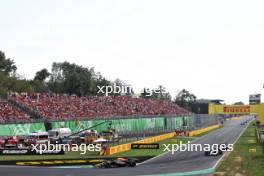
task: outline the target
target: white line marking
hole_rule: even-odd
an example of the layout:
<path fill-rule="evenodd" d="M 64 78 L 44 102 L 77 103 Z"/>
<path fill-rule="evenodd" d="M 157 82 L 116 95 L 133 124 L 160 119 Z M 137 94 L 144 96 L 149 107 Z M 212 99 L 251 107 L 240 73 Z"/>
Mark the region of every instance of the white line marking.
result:
<path fill-rule="evenodd" d="M 172 152 L 170 151 L 166 152 L 165 152 L 161 154 L 149 159 L 150 160 L 147 160 L 141 163 L 138 163 L 137 166 L 140 165 L 145 164 L 145 163 L 153 160 L 159 157 L 161 157 L 166 154 Z M 190 142 L 193 143 L 200 139 L 201 138 L 206 136 L 210 134 L 211 134 L 211 132 L 215 132 L 215 131 L 219 130 L 217 129 L 215 130 L 210 132 L 210 133 L 207 134 L 199 137 L 195 137 L 195 139 Z M 186 138 L 188 138 L 187 136 Z"/>
<path fill-rule="evenodd" d="M 244 133 L 248 127 L 254 119 L 252 119 L 243 130 L 234 142 L 233 145 L 235 145 L 239 139 Z M 220 158 L 219 159 L 213 167 L 215 170 L 217 166 L 228 153 L 229 153 L 231 152 L 227 152 Z"/>

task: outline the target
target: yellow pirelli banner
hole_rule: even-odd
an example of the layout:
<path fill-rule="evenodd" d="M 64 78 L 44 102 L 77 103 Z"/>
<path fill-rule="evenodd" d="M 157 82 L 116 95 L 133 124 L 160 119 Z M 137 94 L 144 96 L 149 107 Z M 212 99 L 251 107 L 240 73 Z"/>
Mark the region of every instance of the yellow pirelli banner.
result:
<path fill-rule="evenodd" d="M 251 106 L 247 105 L 219 105 L 209 104 L 209 109 L 208 107 L 209 113 L 210 114 L 249 114 L 251 111 Z"/>
<path fill-rule="evenodd" d="M 264 124 L 264 104 L 262 103 L 263 104 L 247 105 L 221 105 L 209 104 L 208 109 L 208 113 L 211 114 L 242 114 L 240 115 L 247 114 L 253 114 L 257 115 L 259 120 L 262 123 L 260 124 Z"/>

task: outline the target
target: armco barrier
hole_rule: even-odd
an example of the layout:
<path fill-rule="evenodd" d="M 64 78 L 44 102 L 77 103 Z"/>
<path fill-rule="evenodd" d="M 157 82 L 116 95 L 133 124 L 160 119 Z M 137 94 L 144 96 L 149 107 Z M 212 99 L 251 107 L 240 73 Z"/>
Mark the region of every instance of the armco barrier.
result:
<path fill-rule="evenodd" d="M 190 131 L 189 134 L 190 137 L 198 135 L 209 131 L 220 127 L 219 125 L 215 125 L 211 126 L 197 130 Z"/>
<path fill-rule="evenodd" d="M 153 143 L 161 141 L 166 139 L 173 138 L 171 137 L 175 136 L 175 132 L 173 132 L 171 133 L 165 134 L 157 136 L 151 137 L 138 141 L 130 143 L 123 144 L 107 148 L 106 155 L 112 155 L 117 153 L 124 152 L 130 150 L 131 150 L 131 144 L 140 143 Z M 190 137 L 198 135 L 209 131 L 220 127 L 220 125 L 214 125 L 212 126 L 211 126 L 197 130 L 191 131 L 190 130 L 189 135 Z"/>
<path fill-rule="evenodd" d="M 131 149 L 131 144 L 140 143 L 152 143 L 159 142 L 159 141 L 167 139 L 172 137 L 175 136 L 175 132 L 170 133 L 157 136 L 151 137 L 138 141 L 130 143 L 118 145 L 113 147 L 108 147 L 106 153 L 106 155 L 112 155 L 118 153 L 127 151 Z"/>

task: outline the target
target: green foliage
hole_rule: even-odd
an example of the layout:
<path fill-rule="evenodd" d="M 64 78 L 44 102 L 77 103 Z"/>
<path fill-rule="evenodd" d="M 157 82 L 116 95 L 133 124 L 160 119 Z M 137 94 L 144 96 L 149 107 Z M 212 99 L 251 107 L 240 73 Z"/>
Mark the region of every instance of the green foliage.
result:
<path fill-rule="evenodd" d="M 161 85 L 160 84 L 157 88 L 153 89 L 152 90 L 152 94 L 151 98 L 162 100 L 166 100 L 171 101 L 171 96 L 169 92 L 167 92 L 165 87 Z"/>
<path fill-rule="evenodd" d="M 65 93 L 81 95 L 96 95 L 98 90 L 97 86 L 107 86 L 113 84 L 103 77 L 100 73 L 95 73 L 94 68 L 90 68 L 81 66 L 67 62 L 59 63 L 53 63 L 51 73 L 45 68 L 37 72 L 33 80 L 27 80 L 20 77 L 16 75 L 16 70 L 17 68 L 13 60 L 7 59 L 4 53 L 0 51 L 0 97 L 6 97 L 6 93 L 10 91 L 19 92 L 46 92 L 50 90 L 57 93 Z"/>
<path fill-rule="evenodd" d="M 111 84 L 111 82 L 107 80 L 99 73 L 95 73 L 94 68 L 83 67 L 75 64 L 72 64 L 68 62 L 65 62 L 61 63 L 53 63 L 52 67 L 52 71 L 50 80 L 48 83 L 49 88 L 54 92 L 61 93 L 65 93 L 81 95 L 96 95 L 98 90 L 97 86 L 103 85 L 106 86 Z"/>
<path fill-rule="evenodd" d="M 150 89 L 148 88 L 144 88 L 141 92 L 140 97 L 143 98 L 151 98 L 151 93 L 152 93 Z"/>
<path fill-rule="evenodd" d="M 11 91 L 20 92 L 41 92 L 39 93 L 50 91 L 57 93 L 76 94 L 80 96 L 88 95 L 105 95 L 102 93 L 98 94 L 98 86 L 109 86 L 115 84 L 118 86 L 126 86 L 125 82 L 121 80 L 117 79 L 113 82 L 110 81 L 105 78 L 99 73 L 95 72 L 94 68 L 90 68 L 81 66 L 73 63 L 65 62 L 59 63 L 53 62 L 52 67 L 51 73 L 46 69 L 44 68 L 37 72 L 33 80 L 27 80 L 16 76 L 16 70 L 17 68 L 13 60 L 7 59 L 4 53 L 0 51 L 0 96 L 5 97 L 7 92 Z M 171 96 L 164 86 L 161 85 L 156 88 L 151 90 L 147 88 L 144 88 L 140 96 L 140 97 L 145 98 L 151 98 L 163 100 L 171 101 Z M 183 107 L 188 108 L 191 102 L 195 100 L 195 96 L 184 89 L 176 98 L 174 102 Z M 129 95 L 134 94 L 133 89 L 131 92 L 127 91 Z"/>
<path fill-rule="evenodd" d="M 244 105 L 244 103 L 242 102 L 235 102 L 234 105 Z"/>
<path fill-rule="evenodd" d="M 1 97 L 6 97 L 6 93 L 9 91 L 22 92 L 32 92 L 33 90 L 33 89 L 30 83 L 26 80 L 22 79 L 23 80 L 18 79 L 15 77 L 9 77 L 5 75 L 1 74 L 0 75 L 0 93 Z"/>
<path fill-rule="evenodd" d="M 156 88 L 151 90 L 148 88 L 144 88 L 141 92 L 140 97 L 143 98 L 151 98 L 155 99 L 164 100 L 171 101 L 171 96 L 169 92 L 167 92 L 165 87 L 161 85 L 160 85 Z"/>
<path fill-rule="evenodd" d="M 175 100 L 174 98 L 174 103 L 175 103 L 181 107 L 185 108 L 186 109 L 191 110 L 191 104 L 196 101 L 196 96 L 185 89 L 182 90 L 177 94 Z"/>
<path fill-rule="evenodd" d="M 0 73 L 6 75 L 6 76 L 12 74 L 10 73 L 15 73 L 15 72 L 17 68 L 15 64 L 14 65 L 14 61 L 9 58 L 6 58 L 5 54 L 1 51 L 0 52 Z"/>
<path fill-rule="evenodd" d="M 6 98 L 7 92 L 11 91 L 18 92 L 42 92 L 47 91 L 47 86 L 46 88 L 45 84 L 38 80 L 29 81 L 18 76 L 17 77 L 16 70 L 17 68 L 13 60 L 9 59 L 6 58 L 4 53 L 1 50 L 0 53 L 0 97 Z"/>
<path fill-rule="evenodd" d="M 43 68 L 45 69 L 39 70 L 41 71 L 36 72 L 36 74 L 34 78 L 34 81 L 38 81 L 43 82 L 50 76 L 50 74 L 47 69 Z"/>
<path fill-rule="evenodd" d="M 38 80 L 32 80 L 34 81 L 29 81 L 31 86 L 33 90 L 33 92 L 44 93 L 44 92 L 48 92 L 49 89 L 48 88 L 47 84 Z"/>

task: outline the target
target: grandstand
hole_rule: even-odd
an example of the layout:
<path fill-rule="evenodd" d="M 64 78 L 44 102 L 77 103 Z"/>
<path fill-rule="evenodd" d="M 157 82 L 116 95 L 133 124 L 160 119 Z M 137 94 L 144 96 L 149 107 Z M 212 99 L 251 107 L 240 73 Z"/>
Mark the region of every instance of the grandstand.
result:
<path fill-rule="evenodd" d="M 1 107 L 2 116 L 1 123 L 19 121 L 19 122 L 24 121 L 26 122 L 30 120 L 30 116 L 25 113 L 36 112 L 41 119 L 54 120 L 69 120 L 76 119 L 83 120 L 87 119 L 104 118 L 125 117 L 129 116 L 164 115 L 175 115 L 190 114 L 190 112 L 169 101 L 165 101 L 153 99 L 135 98 L 128 96 L 102 96 L 84 97 L 80 97 L 75 95 L 59 94 L 54 94 L 46 93 L 42 94 L 36 93 L 31 94 L 27 93 L 17 94 L 19 93 L 10 93 L 8 97 L 9 102 L 13 102 L 11 104 L 6 102 Z M 25 108 L 16 108 L 18 107 L 27 107 Z"/>
<path fill-rule="evenodd" d="M 24 121 L 22 122 L 27 122 L 31 121 L 30 116 L 24 112 L 17 108 L 11 105 L 11 104 L 6 101 L 0 100 L 0 123 L 10 123 Z"/>

